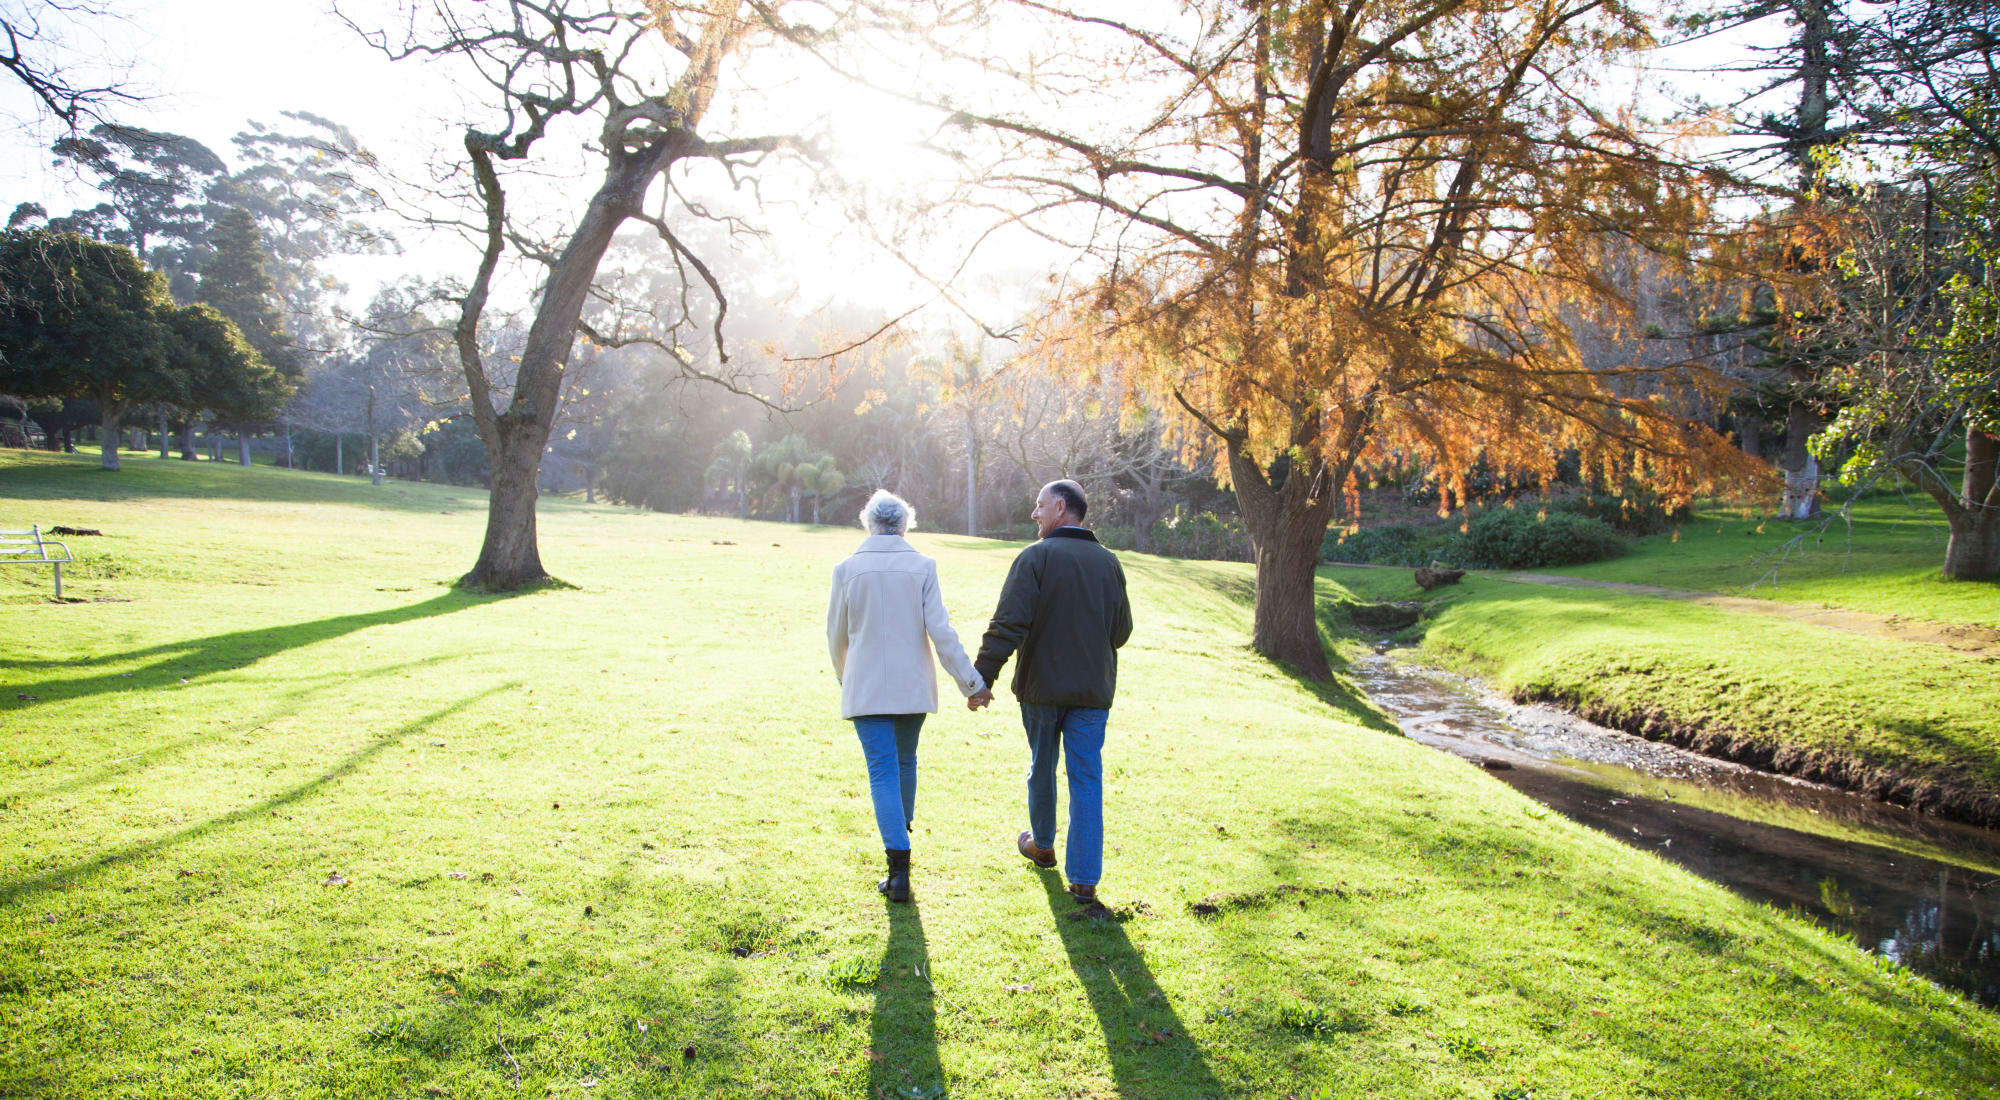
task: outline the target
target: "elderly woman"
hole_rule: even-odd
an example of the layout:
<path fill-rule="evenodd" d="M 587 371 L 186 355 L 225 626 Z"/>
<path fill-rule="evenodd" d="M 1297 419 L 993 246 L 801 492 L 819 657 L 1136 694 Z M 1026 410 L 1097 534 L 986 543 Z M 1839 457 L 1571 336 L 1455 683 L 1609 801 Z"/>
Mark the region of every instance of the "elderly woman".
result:
<path fill-rule="evenodd" d="M 910 827 L 913 821 L 919 732 L 927 714 L 938 711 L 938 693 L 932 647 L 964 695 L 971 698 L 985 687 L 962 647 L 945 611 L 934 560 L 921 554 L 903 537 L 916 521 L 908 503 L 888 491 L 876 491 L 859 515 L 868 535 L 856 552 L 834 569 L 828 617 L 828 640 L 833 669 L 841 687 L 841 714 L 854 722 L 867 765 L 874 811 L 887 858 L 888 874 L 877 889 L 895 903 L 909 901 Z"/>

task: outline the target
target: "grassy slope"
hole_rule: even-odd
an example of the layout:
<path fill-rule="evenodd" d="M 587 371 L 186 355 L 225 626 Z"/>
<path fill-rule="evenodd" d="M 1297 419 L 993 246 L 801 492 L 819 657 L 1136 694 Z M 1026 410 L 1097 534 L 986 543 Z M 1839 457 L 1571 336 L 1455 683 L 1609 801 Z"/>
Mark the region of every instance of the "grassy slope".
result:
<path fill-rule="evenodd" d="M 2000 1094 L 2000 1020 L 1785 915 L 1756 906 L 1538 808 L 1469 766 L 1391 735 L 1370 714 L 1331 706 L 1244 652 L 1246 569 L 1127 556 L 1139 621 L 1107 752 L 1111 831 L 1105 889 L 1122 919 L 1073 922 L 1055 884 L 1011 855 L 1024 750 L 1006 710 L 942 713 L 925 731 L 916 906 L 889 909 L 868 889 L 879 858 L 853 735 L 839 722 L 819 640 L 826 577 L 855 532 L 644 515 L 551 501 L 542 518 L 546 561 L 577 590 L 470 599 L 440 585 L 472 559 L 483 518 L 468 492 L 134 459 L 116 476 L 71 459 L 0 456 L 0 519 L 102 527 L 72 594 L 108 602 L 48 604 L 31 576 L 0 574 L 0 1096 L 515 1095 L 596 1085 L 587 1095 L 1001 1096 L 1475 1096 L 1879 1096 Z M 929 536 L 958 623 L 978 623 L 1011 553 L 990 543 Z"/>
<path fill-rule="evenodd" d="M 1552 700 L 1611 724 L 1798 774 L 1823 778 L 1898 801 L 1928 802 L 1950 787 L 1962 809 L 1992 815 L 2000 807 L 2000 662 L 1937 647 L 1830 631 L 1802 624 L 1613 593 L 1561 591 L 1471 577 L 1445 600 L 1425 630 L 1424 647 L 1443 658 L 1462 657 L 1516 697 Z"/>
<path fill-rule="evenodd" d="M 1871 638 L 1800 624 L 1618 593 L 1536 587 L 1474 579 L 1435 593 L 1423 643 L 1436 658 L 1488 676 L 1516 697 L 1552 700 L 1617 726 L 1904 801 L 1930 805 L 1976 821 L 2000 817 L 2000 661 L 1932 646 Z M 1549 572 L 1855 608 L 1955 623 L 2000 624 L 2000 584 L 1945 582 L 1936 575 L 1944 535 L 1916 520 L 1901 500 L 1878 496 L 1857 503 L 1851 542 L 1843 526 L 1827 533 L 1823 546 L 1808 538 L 1779 566 L 1773 550 L 1799 532 L 1783 523 L 1708 517 L 1681 535 L 1642 540 L 1626 558 Z M 1364 599 L 1408 599 L 1422 596 L 1405 571 L 1330 568 L 1322 572 Z"/>
<path fill-rule="evenodd" d="M 1604 562 L 1547 570 L 1576 576 L 1841 607 L 1953 623 L 2000 626 L 2000 582 L 1950 582 L 1939 576 L 1948 535 L 1941 516 L 1927 499 L 1878 494 L 1854 503 L 1852 523 L 1833 516 L 1825 529 L 1722 512 L 1705 513 L 1681 529 L 1680 537 L 1659 536 L 1639 541 L 1635 554 Z"/>

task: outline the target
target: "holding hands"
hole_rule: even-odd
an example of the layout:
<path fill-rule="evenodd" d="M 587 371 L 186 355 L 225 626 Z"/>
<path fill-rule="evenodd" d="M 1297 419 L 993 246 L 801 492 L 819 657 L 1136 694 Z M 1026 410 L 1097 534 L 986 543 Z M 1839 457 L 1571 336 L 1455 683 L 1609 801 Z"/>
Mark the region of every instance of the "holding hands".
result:
<path fill-rule="evenodd" d="M 990 687 L 982 690 L 967 698 L 967 706 L 969 711 L 977 711 L 991 704 L 993 700 L 993 695 Z"/>

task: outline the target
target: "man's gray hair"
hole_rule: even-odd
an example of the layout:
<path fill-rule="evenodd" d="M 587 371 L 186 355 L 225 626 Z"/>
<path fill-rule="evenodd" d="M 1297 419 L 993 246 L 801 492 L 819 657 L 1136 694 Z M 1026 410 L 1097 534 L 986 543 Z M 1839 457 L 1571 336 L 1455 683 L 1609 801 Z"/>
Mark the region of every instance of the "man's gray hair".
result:
<path fill-rule="evenodd" d="M 900 535 L 915 527 L 916 519 L 913 508 L 899 496 L 884 489 L 878 489 L 868 500 L 859 514 L 859 521 L 870 534 L 887 534 Z"/>
<path fill-rule="evenodd" d="M 1048 484 L 1045 489 L 1063 503 L 1068 516 L 1073 520 L 1080 521 L 1085 518 L 1087 511 L 1087 503 L 1081 487 L 1077 482 L 1067 479 L 1061 479 Z"/>

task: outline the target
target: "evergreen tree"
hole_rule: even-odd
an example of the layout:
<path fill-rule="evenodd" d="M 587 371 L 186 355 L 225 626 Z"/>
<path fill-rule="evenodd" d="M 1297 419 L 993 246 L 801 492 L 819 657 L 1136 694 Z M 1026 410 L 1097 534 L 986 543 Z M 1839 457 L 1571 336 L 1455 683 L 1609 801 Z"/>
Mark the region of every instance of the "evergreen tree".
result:
<path fill-rule="evenodd" d="M 297 358 L 284 329 L 276 285 L 269 272 L 263 238 L 255 219 L 245 210 L 230 207 L 217 218 L 208 235 L 210 255 L 201 268 L 198 297 L 233 322 L 264 361 L 289 378 L 298 376 Z"/>
<path fill-rule="evenodd" d="M 97 188 L 107 196 L 106 202 L 49 221 L 49 229 L 79 233 L 131 249 L 145 262 L 165 272 L 176 297 L 189 297 L 205 254 L 208 228 L 218 210 L 211 192 L 227 175 L 226 164 L 200 141 L 181 135 L 102 123 L 86 134 L 67 135 L 52 145 L 56 158 L 95 178 Z"/>
<path fill-rule="evenodd" d="M 0 390 L 28 398 L 89 398 L 97 403 L 101 416 L 103 467 L 118 470 L 118 436 L 123 414 L 133 403 L 180 399 L 185 391 L 184 361 L 176 357 L 170 315 L 174 309 L 162 274 L 147 268 L 129 248 L 97 241 L 72 233 L 10 229 L 0 239 Z"/>

